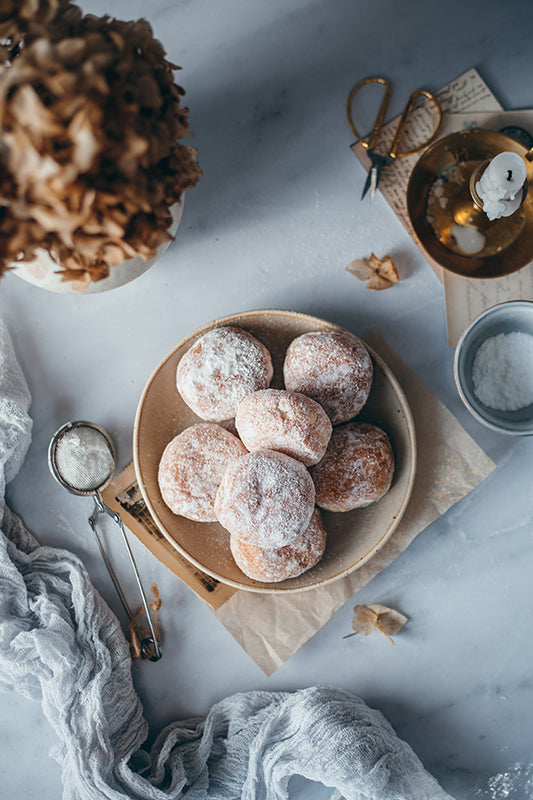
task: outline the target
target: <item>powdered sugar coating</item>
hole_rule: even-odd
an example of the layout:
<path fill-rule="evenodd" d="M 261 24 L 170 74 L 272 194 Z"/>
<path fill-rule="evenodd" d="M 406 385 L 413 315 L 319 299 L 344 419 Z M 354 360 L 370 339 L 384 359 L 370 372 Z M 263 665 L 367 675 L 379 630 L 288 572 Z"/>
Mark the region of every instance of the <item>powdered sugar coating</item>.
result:
<path fill-rule="evenodd" d="M 367 401 L 373 378 L 373 366 L 371 357 L 363 342 L 357 337 L 347 332 L 340 331 L 307 332 L 292 341 L 286 353 L 283 370 L 284 374 L 285 386 L 288 390 L 303 393 L 322 405 L 334 425 L 345 422 L 356 416 Z"/>
<path fill-rule="evenodd" d="M 215 501 L 215 512 L 220 523 L 234 536 L 252 544 L 267 549 L 277 549 L 293 542 L 308 526 L 315 504 L 315 488 L 309 472 L 302 463 L 282 453 L 268 450 L 247 453 L 229 466 L 219 487 Z"/>
<path fill-rule="evenodd" d="M 317 463 L 323 457 L 331 436 L 332 425 L 325 411 L 317 402 L 303 394 L 284 390 L 267 389 L 257 391 L 244 399 L 238 406 L 235 422 L 238 433 L 248 450 L 268 449 L 282 452 L 300 461 L 307 466 Z"/>
<path fill-rule="evenodd" d="M 345 512 L 368 505 L 384 496 L 390 488 L 394 472 L 394 454 L 387 434 L 377 426 L 366 423 L 351 422 L 335 427 L 325 455 L 321 462 L 310 469 L 315 484 L 317 505 L 326 510 L 337 512 Z"/>
<path fill-rule="evenodd" d="M 230 548 L 235 561 L 244 574 L 253 579 L 263 582 L 278 582 L 299 576 L 313 567 L 319 562 L 324 553 L 326 545 L 326 532 L 323 526 L 319 510 L 315 509 L 308 527 L 292 543 L 278 549 L 270 550 L 258 547 L 233 536 L 230 537 Z"/>
<path fill-rule="evenodd" d="M 161 458 L 158 471 L 158 482 L 163 500 L 172 512 L 192 520 L 204 522 L 216 521 L 214 502 L 217 490 L 228 466 L 247 452 L 243 443 L 235 436 L 217 424 L 201 423 L 187 428 L 168 443 Z"/>
<path fill-rule="evenodd" d="M 208 331 L 196 341 L 182 357 L 177 367 L 176 380 L 178 391 L 187 405 L 202 419 L 214 422 L 219 422 L 232 419 L 235 415 L 239 402 L 250 393 L 269 386 L 273 376 L 273 368 L 270 354 L 266 347 L 251 334 L 241 328 L 233 327 L 218 327 Z"/>

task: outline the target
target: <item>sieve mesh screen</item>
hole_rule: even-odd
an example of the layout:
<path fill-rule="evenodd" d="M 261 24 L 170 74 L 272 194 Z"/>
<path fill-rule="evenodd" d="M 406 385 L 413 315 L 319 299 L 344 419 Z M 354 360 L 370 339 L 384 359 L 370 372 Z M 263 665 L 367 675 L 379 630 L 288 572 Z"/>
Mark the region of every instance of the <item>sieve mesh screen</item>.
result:
<path fill-rule="evenodd" d="M 113 473 L 116 466 L 113 452 L 105 436 L 96 429 L 84 425 L 68 429 L 59 439 L 56 445 L 54 458 L 56 468 L 64 482 L 74 489 L 81 491 L 95 491 L 103 486 Z"/>

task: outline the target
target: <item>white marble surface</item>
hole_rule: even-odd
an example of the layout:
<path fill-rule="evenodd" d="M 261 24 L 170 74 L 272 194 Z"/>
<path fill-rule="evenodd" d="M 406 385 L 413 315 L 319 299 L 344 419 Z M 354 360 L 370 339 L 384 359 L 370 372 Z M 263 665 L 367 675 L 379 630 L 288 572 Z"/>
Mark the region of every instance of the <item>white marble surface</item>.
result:
<path fill-rule="evenodd" d="M 158 264 L 130 285 L 103 295 L 76 297 L 49 294 L 8 275 L 0 283 L 0 316 L 8 324 L 33 397 L 34 438 L 25 465 L 8 490 L 8 501 L 44 545 L 65 546 L 83 556 L 96 584 L 116 611 L 120 612 L 87 524 L 90 502 L 66 494 L 47 473 L 46 452 L 51 433 L 68 419 L 89 418 L 108 428 L 117 443 L 121 468 L 132 458 L 132 423 L 143 385 L 159 360 L 190 330 L 223 314 L 258 308 L 291 308 L 335 321 L 362 335 L 375 327 L 457 417 L 498 465 L 492 476 L 421 535 L 401 557 L 358 594 L 357 602 L 384 602 L 399 608 L 411 618 L 393 648 L 382 636 L 342 638 L 351 628 L 353 600 L 349 602 L 298 652 L 268 679 L 200 601 L 136 542 L 134 548 L 145 582 L 157 581 L 164 599 L 164 659 L 133 668 L 153 735 L 177 717 L 205 713 L 212 703 L 236 691 L 261 688 L 290 690 L 319 683 L 344 687 L 381 710 L 456 800 L 533 796 L 522 783 L 510 794 L 490 777 L 531 762 L 533 704 L 531 578 L 533 568 L 531 476 L 533 440 L 504 438 L 481 427 L 462 407 L 452 380 L 452 352 L 446 345 L 443 292 L 440 284 L 379 194 L 373 205 L 359 200 L 365 174 L 349 150 L 351 135 L 343 111 L 349 88 L 362 77 L 382 73 L 394 81 L 393 113 L 399 111 L 411 90 L 421 85 L 434 90 L 475 65 L 506 108 L 531 107 L 532 55 L 528 0 L 441 3 L 337 0 L 269 0 L 154 0 L 85 1 L 84 9 L 130 19 L 146 14 L 173 61 L 184 67 L 177 80 L 185 87 L 203 179 L 188 195 L 178 237 Z M 37 705 L 17 695 L 2 695 L 0 722 L 0 781 L 3 797 L 52 800 L 61 796 L 60 769 L 47 753 L 57 740 Z M 371 293 L 343 268 L 353 259 L 375 252 L 394 256 L 403 280 L 385 293 Z M 324 791 L 294 782 L 294 797 L 322 797 Z"/>

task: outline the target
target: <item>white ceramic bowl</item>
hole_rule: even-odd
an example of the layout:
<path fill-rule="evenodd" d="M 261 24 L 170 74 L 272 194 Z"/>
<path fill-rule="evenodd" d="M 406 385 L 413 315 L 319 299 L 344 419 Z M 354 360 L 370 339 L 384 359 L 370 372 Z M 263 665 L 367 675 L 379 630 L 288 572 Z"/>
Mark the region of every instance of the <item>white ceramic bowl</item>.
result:
<path fill-rule="evenodd" d="M 18 262 L 13 265 L 13 273 L 27 282 L 46 290 L 62 294 L 69 294 L 86 295 L 104 292 L 125 285 L 143 274 L 156 263 L 170 245 L 170 240 L 160 245 L 155 256 L 146 261 L 139 257 L 127 259 L 121 264 L 112 267 L 108 277 L 88 284 L 74 281 L 62 281 L 58 263 L 54 261 L 48 252 L 44 250 L 38 250 L 36 258 L 30 262 Z M 172 221 L 169 232 L 172 237 L 176 234 L 183 213 L 184 199 L 183 194 L 180 202 L 171 207 L 170 212 L 172 217 Z"/>
<path fill-rule="evenodd" d="M 479 348 L 486 340 L 498 335 L 514 332 L 521 332 L 533 336 L 533 301 L 517 300 L 498 304 L 480 313 L 464 331 L 456 347 L 454 362 L 454 373 L 456 385 L 463 402 L 476 419 L 493 430 L 503 433 L 518 436 L 533 435 L 533 403 L 514 411 L 503 411 L 485 405 L 475 394 L 472 374 L 474 359 Z"/>

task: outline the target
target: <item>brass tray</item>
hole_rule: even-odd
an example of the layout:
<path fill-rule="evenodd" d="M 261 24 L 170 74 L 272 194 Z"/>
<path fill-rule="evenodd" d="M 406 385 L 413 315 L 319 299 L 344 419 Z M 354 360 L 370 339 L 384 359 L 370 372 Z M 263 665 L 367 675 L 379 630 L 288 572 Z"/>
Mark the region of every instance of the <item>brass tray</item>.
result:
<path fill-rule="evenodd" d="M 278 583 L 260 583 L 245 576 L 233 561 L 229 546 L 229 534 L 217 523 L 198 523 L 173 514 L 162 501 L 157 480 L 158 464 L 166 444 L 186 427 L 200 421 L 185 404 L 177 392 L 175 376 L 178 361 L 199 336 L 214 326 L 233 325 L 246 329 L 264 343 L 271 353 L 274 366 L 273 388 L 283 387 L 282 366 L 286 349 L 293 338 L 307 331 L 341 330 L 338 326 L 315 317 L 289 311 L 265 310 L 232 315 L 216 320 L 189 334 L 159 364 L 148 381 L 139 403 L 134 428 L 134 465 L 141 492 L 155 522 L 169 543 L 200 570 L 223 582 L 241 589 L 267 593 L 297 592 L 327 584 L 350 573 L 362 565 L 388 541 L 406 509 L 415 477 L 416 451 L 414 426 L 410 410 L 402 389 L 388 367 L 378 355 L 368 348 L 373 358 L 375 370 L 373 385 L 368 401 L 358 418 L 379 425 L 388 433 L 395 453 L 396 467 L 392 487 L 380 501 L 364 508 L 345 513 L 322 512 L 328 539 L 325 555 L 318 565 L 301 576 Z"/>
<path fill-rule="evenodd" d="M 450 241 L 450 231 L 455 223 L 453 213 L 457 203 L 464 203 L 469 190 L 468 183 L 469 172 L 483 162 L 491 159 L 500 152 L 512 151 L 526 158 L 528 184 L 533 180 L 533 153 L 516 140 L 501 133 L 478 129 L 449 134 L 434 144 L 423 154 L 412 171 L 407 189 L 407 209 L 410 221 L 419 244 L 428 256 L 448 271 L 469 278 L 493 278 L 505 276 L 520 269 L 533 260 L 533 192 L 529 192 L 521 206 L 512 216 L 489 222 L 481 210 L 480 215 L 481 232 L 486 239 L 486 245 L 480 254 L 463 255 L 444 243 Z M 462 188 L 448 184 L 447 204 L 442 210 L 437 226 L 428 211 L 428 202 L 436 181 L 452 174 L 454 170 L 464 170 L 465 184 Z"/>

